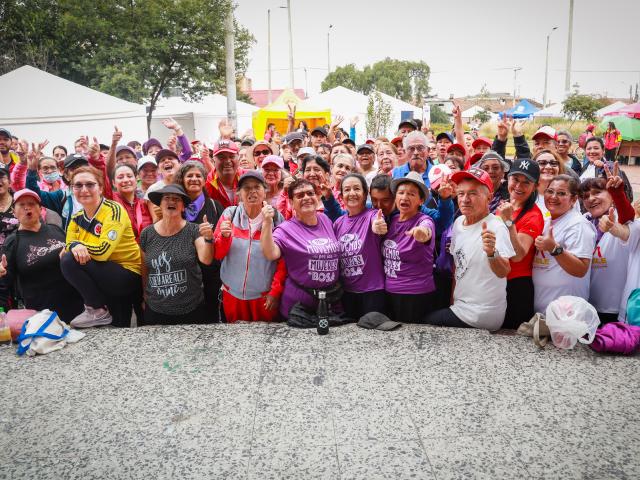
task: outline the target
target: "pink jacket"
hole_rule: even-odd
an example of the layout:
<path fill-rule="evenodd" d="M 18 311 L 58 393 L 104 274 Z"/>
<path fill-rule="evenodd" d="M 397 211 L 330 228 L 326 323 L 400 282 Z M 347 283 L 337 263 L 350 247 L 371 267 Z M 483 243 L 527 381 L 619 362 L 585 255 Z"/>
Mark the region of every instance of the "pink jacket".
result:
<path fill-rule="evenodd" d="M 602 353 L 619 353 L 627 355 L 634 353 L 636 349 L 640 346 L 640 326 L 635 326 L 620 322 L 611 322 L 598 329 L 594 339 L 590 346 L 594 351 Z"/>

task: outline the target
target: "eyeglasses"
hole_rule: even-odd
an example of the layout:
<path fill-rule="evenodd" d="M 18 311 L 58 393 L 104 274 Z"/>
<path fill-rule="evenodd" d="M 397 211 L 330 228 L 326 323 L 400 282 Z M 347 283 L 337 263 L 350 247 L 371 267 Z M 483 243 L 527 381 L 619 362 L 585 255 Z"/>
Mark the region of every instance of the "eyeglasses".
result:
<path fill-rule="evenodd" d="M 547 196 L 551 197 L 556 196 L 561 199 L 570 196 L 570 193 L 565 191 L 558 191 L 548 188 L 544 192 Z"/>
<path fill-rule="evenodd" d="M 418 152 L 420 153 L 426 150 L 428 147 L 421 145 L 417 145 L 415 146 L 410 146 L 405 149 L 406 152 Z"/>
<path fill-rule="evenodd" d="M 557 167 L 559 166 L 559 162 L 552 160 L 551 161 L 541 160 L 542 161 L 538 161 L 539 168 L 540 167 L 550 166 L 553 167 Z"/>
<path fill-rule="evenodd" d="M 85 183 L 74 183 L 72 186 L 73 190 L 80 191 L 84 188 L 85 188 L 89 191 L 95 190 L 94 189 L 99 185 L 95 182 L 87 182 Z"/>
<path fill-rule="evenodd" d="M 557 143 L 561 145 L 567 145 L 571 144 L 571 141 L 567 140 L 558 140 Z"/>
<path fill-rule="evenodd" d="M 483 166 L 482 169 L 483 170 L 487 172 L 498 172 L 503 170 L 503 167 L 494 165 L 495 166 Z"/>
<path fill-rule="evenodd" d="M 293 195 L 295 199 L 300 200 L 304 199 L 306 197 L 315 197 L 316 195 L 315 191 L 311 190 L 306 190 L 308 191 L 303 191 L 294 193 L 294 195 Z"/>
<path fill-rule="evenodd" d="M 261 150 L 259 151 L 254 151 L 254 156 L 265 156 L 270 154 L 272 153 L 268 150 Z"/>

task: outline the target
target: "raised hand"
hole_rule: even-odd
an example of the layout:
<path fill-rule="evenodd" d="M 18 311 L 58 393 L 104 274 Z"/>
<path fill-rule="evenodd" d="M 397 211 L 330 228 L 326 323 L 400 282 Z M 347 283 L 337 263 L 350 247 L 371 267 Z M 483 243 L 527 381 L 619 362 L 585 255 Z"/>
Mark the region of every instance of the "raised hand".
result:
<path fill-rule="evenodd" d="M 599 220 L 599 227 L 602 232 L 605 233 L 609 232 L 614 226 L 617 222 L 617 218 L 614 207 L 610 207 L 608 215 L 603 215 Z"/>
<path fill-rule="evenodd" d="M 452 115 L 454 118 L 455 119 L 461 119 L 461 113 L 462 113 L 460 105 L 456 104 L 454 104 L 454 106 L 452 109 Z"/>
<path fill-rule="evenodd" d="M 176 152 L 177 144 L 177 138 L 174 133 L 173 135 L 171 135 L 167 141 L 167 148 L 175 152 Z"/>
<path fill-rule="evenodd" d="M 337 115 L 333 120 L 331 124 L 331 128 L 334 129 L 338 127 L 344 120 L 344 117 L 341 115 Z"/>
<path fill-rule="evenodd" d="M 199 226 L 199 230 L 200 236 L 204 237 L 206 239 L 204 240 L 209 240 L 209 241 L 213 239 L 213 226 L 212 224 L 208 222 L 207 217 L 205 214 L 203 217 L 203 221 Z"/>
<path fill-rule="evenodd" d="M 524 135 L 524 127 L 526 124 L 526 120 L 519 120 L 517 121 L 512 119 L 511 124 L 511 132 L 513 137 L 519 137 L 523 135 Z"/>
<path fill-rule="evenodd" d="M 25 164 L 27 161 L 29 153 L 30 154 L 28 142 L 26 140 L 20 139 L 18 141 L 18 146 L 15 152 L 19 156 L 21 164 Z"/>
<path fill-rule="evenodd" d="M 327 184 L 323 183 L 321 183 L 319 187 L 320 189 L 321 194 L 324 199 L 328 199 L 332 197 L 333 193 L 331 189 Z"/>
<path fill-rule="evenodd" d="M 296 105 L 294 104 L 289 103 L 287 104 L 288 108 L 288 112 L 287 117 L 288 121 L 292 121 L 295 120 L 296 109 Z"/>
<path fill-rule="evenodd" d="M 121 140 L 123 135 L 122 131 L 119 130 L 117 126 L 114 126 L 114 132 L 112 135 L 112 145 L 117 145 L 120 141 Z"/>
<path fill-rule="evenodd" d="M 604 164 L 605 176 L 607 180 L 606 185 L 607 190 L 613 189 L 614 190 L 620 188 L 624 184 L 622 179 L 619 174 L 620 170 L 618 161 L 615 161 L 613 167 L 613 172 L 611 172 L 606 162 Z"/>
<path fill-rule="evenodd" d="M 502 202 L 497 208 L 497 209 L 496 213 L 501 217 L 503 221 L 512 220 L 513 218 L 513 214 L 514 210 L 512 205 L 508 202 Z"/>
<path fill-rule="evenodd" d="M 265 201 L 263 201 L 262 216 L 263 214 L 263 224 L 269 225 L 269 226 L 273 224 L 273 220 L 275 216 L 275 212 L 274 208 Z"/>
<path fill-rule="evenodd" d="M 218 129 L 219 127 L 220 139 L 231 139 L 231 138 L 233 134 L 233 126 L 229 123 L 227 119 L 222 119 L 219 124 Z"/>
<path fill-rule="evenodd" d="M 93 160 L 97 160 L 99 159 L 100 151 L 100 146 L 98 141 L 96 137 L 93 137 L 93 141 L 92 143 L 89 147 L 87 154 L 89 159 Z"/>
<path fill-rule="evenodd" d="M 497 123 L 497 135 L 498 139 L 504 142 L 507 140 L 509 132 L 509 124 L 507 118 L 505 114 L 502 119 Z"/>
<path fill-rule="evenodd" d="M 41 158 L 42 156 L 42 152 L 45 147 L 49 144 L 49 140 L 45 139 L 37 145 L 37 151 L 40 156 Z"/>
<path fill-rule="evenodd" d="M 550 252 L 556 248 L 557 244 L 554 238 L 553 233 L 553 227 L 550 225 L 548 230 L 546 234 L 538 236 L 535 240 L 534 243 L 537 249 L 541 251 L 546 251 Z"/>
<path fill-rule="evenodd" d="M 431 238 L 431 230 L 424 227 L 416 226 L 404 233 L 408 236 L 412 236 L 417 242 L 424 243 L 428 242 Z"/>
<path fill-rule="evenodd" d="M 353 128 L 354 128 L 359 121 L 359 117 L 356 115 L 350 119 L 350 127 Z"/>
<path fill-rule="evenodd" d="M 167 128 L 175 131 L 181 129 L 180 125 L 172 118 L 170 118 L 162 120 L 162 124 Z"/>
<path fill-rule="evenodd" d="M 384 218 L 383 213 L 380 208 L 377 213 L 372 222 L 372 231 L 376 234 L 380 235 L 384 235 L 388 232 L 388 227 Z"/>
<path fill-rule="evenodd" d="M 285 178 L 283 182 L 283 189 L 286 193 L 287 192 L 289 187 L 296 179 L 294 176 L 288 176 L 290 177 Z"/>
<path fill-rule="evenodd" d="M 445 175 L 440 184 L 438 190 L 438 192 L 440 199 L 445 200 L 449 198 L 453 195 L 453 184 L 449 182 L 450 177 L 449 175 Z"/>
<path fill-rule="evenodd" d="M 222 236 L 226 238 L 228 238 L 232 235 L 233 231 L 232 222 L 228 219 L 223 217 L 223 221 L 220 224 L 220 231 Z"/>
<path fill-rule="evenodd" d="M 482 231 L 481 235 L 482 239 L 483 249 L 486 255 L 492 257 L 495 255 L 495 246 L 496 240 L 495 233 L 489 230 L 488 229 L 486 222 L 482 222 Z"/>

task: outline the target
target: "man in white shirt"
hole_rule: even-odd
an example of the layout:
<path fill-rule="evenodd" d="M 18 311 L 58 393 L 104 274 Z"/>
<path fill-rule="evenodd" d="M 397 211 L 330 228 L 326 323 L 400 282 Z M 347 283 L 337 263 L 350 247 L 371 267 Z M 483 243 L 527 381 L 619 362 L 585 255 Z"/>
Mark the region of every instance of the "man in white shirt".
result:
<path fill-rule="evenodd" d="M 458 172 L 451 177 L 451 181 L 457 184 L 458 205 L 462 214 L 453 224 L 450 252 L 455 262 L 455 278 L 454 301 L 451 307 L 433 312 L 426 317 L 425 323 L 436 325 L 464 328 L 469 327 L 497 330 L 502 326 L 507 305 L 506 300 L 506 278 L 510 271 L 509 258 L 516 255 L 509 238 L 509 232 L 502 220 L 489 212 L 489 204 L 493 194 L 493 184 L 487 172 L 475 167 L 469 170 Z"/>

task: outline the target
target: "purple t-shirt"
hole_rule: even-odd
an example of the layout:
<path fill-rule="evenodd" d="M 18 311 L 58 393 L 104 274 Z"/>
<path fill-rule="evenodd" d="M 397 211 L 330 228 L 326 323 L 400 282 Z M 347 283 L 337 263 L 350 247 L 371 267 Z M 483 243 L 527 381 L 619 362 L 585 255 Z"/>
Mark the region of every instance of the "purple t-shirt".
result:
<path fill-rule="evenodd" d="M 336 239 L 331 221 L 323 213 L 318 213 L 318 223 L 314 226 L 307 226 L 296 218 L 285 221 L 274 230 L 273 237 L 275 243 L 280 249 L 287 268 L 288 273 L 280 306 L 280 312 L 283 317 L 288 318 L 289 311 L 297 301 L 309 308 L 315 308 L 317 301 L 309 294 L 298 287 L 296 283 L 308 288 L 327 288 L 332 286 L 338 281 L 340 245 Z"/>
<path fill-rule="evenodd" d="M 415 216 L 405 221 L 400 221 L 400 215 L 395 215 L 392 219 L 382 247 L 385 275 L 385 290 L 391 293 L 406 294 L 418 294 L 429 293 L 435 290 L 435 285 L 433 277 L 433 268 L 435 237 L 435 228 L 433 220 L 425 214 L 418 212 Z M 432 236 L 429 242 L 421 243 L 405 233 L 417 226 L 429 228 Z"/>
<path fill-rule="evenodd" d="M 384 290 L 384 271 L 382 262 L 381 249 L 382 237 L 372 232 L 372 221 L 378 210 L 365 210 L 358 215 L 351 217 L 344 215 L 338 218 L 334 224 L 335 235 L 341 245 L 340 264 L 340 278 L 345 291 L 359 293 L 380 290 Z"/>

